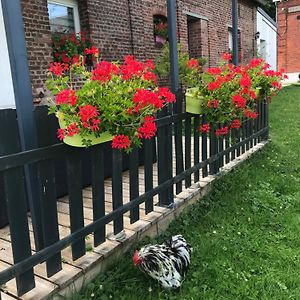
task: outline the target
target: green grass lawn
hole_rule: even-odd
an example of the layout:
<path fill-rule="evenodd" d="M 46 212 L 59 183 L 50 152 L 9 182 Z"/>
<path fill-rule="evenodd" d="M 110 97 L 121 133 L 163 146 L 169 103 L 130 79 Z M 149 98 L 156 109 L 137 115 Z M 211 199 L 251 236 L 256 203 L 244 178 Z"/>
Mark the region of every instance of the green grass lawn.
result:
<path fill-rule="evenodd" d="M 283 89 L 270 105 L 270 134 L 271 142 L 261 151 L 237 169 L 216 182 L 212 193 L 198 203 L 184 212 L 181 217 L 173 222 L 166 233 L 155 241 L 161 242 L 164 238 L 174 234 L 182 233 L 194 249 L 190 270 L 180 290 L 173 292 L 164 291 L 151 279 L 137 270 L 132 263 L 132 251 L 120 260 L 108 271 L 71 299 L 115 299 L 119 300 L 160 299 L 204 299 L 220 300 L 247 299 L 273 300 L 300 299 L 300 161 L 299 157 L 300 147 L 300 87 L 293 86 Z"/>

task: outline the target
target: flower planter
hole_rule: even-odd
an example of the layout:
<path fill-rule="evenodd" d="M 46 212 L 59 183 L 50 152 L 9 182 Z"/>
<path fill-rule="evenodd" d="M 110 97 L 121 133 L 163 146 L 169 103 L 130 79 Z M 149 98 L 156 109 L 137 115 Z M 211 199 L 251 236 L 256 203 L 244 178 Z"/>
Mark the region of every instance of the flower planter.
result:
<path fill-rule="evenodd" d="M 260 99 L 262 94 L 262 88 L 261 87 L 257 87 L 256 89 L 255 87 L 255 93 L 257 97 L 257 99 Z"/>
<path fill-rule="evenodd" d="M 204 97 L 198 94 L 197 96 L 197 93 L 198 89 L 196 88 L 188 88 L 185 95 L 186 97 L 186 112 L 194 114 L 202 114 L 201 104 Z"/>
<path fill-rule="evenodd" d="M 104 131 L 99 137 L 97 137 L 93 134 L 86 135 L 84 138 L 87 140 L 91 140 L 91 145 L 95 145 L 107 142 L 112 140 L 113 136 L 108 132 Z M 82 137 L 78 134 L 71 137 L 67 136 L 63 139 L 63 142 L 68 145 L 75 147 L 86 147 L 86 146 L 82 144 Z M 66 125 L 63 119 L 63 117 L 59 116 L 57 116 L 60 128 L 65 129 L 66 127 Z"/>

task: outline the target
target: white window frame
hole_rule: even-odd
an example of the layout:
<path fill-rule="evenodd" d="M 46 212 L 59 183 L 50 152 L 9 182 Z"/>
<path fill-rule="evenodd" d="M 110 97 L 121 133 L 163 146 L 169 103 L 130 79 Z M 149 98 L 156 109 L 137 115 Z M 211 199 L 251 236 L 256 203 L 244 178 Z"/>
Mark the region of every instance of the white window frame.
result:
<path fill-rule="evenodd" d="M 75 32 L 77 35 L 80 31 L 80 22 L 78 6 L 78 2 L 74 0 L 48 0 L 47 3 L 53 4 L 60 5 L 72 8 L 73 9 L 73 13 L 74 23 Z"/>

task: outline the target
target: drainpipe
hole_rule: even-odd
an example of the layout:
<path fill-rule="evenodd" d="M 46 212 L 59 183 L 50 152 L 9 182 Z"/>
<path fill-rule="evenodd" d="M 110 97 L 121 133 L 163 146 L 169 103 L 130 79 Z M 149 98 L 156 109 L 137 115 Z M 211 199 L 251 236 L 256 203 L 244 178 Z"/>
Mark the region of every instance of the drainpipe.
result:
<path fill-rule="evenodd" d="M 178 59 L 177 44 L 176 15 L 177 17 L 176 8 L 176 0 L 167 0 L 167 4 L 168 26 L 168 33 L 170 52 L 170 70 L 171 84 L 171 88 L 172 92 L 176 94 L 178 92 L 179 86 L 179 72 Z"/>
<path fill-rule="evenodd" d="M 233 59 L 233 63 L 236 67 L 238 64 L 238 11 L 237 0 L 232 0 L 232 30 L 233 48 L 233 53 L 232 57 Z"/>
<path fill-rule="evenodd" d="M 134 53 L 134 45 L 133 34 L 132 17 L 132 13 L 131 9 L 130 0 L 127 1 L 128 7 L 129 23 L 130 37 L 131 49 L 132 55 L 136 55 Z"/>
<path fill-rule="evenodd" d="M 20 0 L 0 0 L 0 4 L 2 4 L 3 16 L 7 40 L 7 45 L 11 69 L 13 86 L 19 131 L 21 145 L 22 151 L 30 150 L 36 148 L 37 148 L 36 131 L 33 112 L 33 101 L 30 76 L 29 71 L 23 21 Z M 40 211 L 40 206 L 38 194 L 38 188 L 35 167 L 26 165 L 25 168 L 25 178 L 29 205 L 32 216 L 32 221 L 36 246 L 37 250 L 43 248 L 42 226 Z"/>

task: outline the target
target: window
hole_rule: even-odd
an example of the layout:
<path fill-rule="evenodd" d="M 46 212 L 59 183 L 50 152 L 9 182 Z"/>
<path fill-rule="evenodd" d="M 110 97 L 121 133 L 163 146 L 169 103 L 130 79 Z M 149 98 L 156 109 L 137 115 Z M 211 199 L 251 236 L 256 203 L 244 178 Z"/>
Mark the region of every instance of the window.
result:
<path fill-rule="evenodd" d="M 80 26 L 78 8 L 77 1 L 73 0 L 48 0 L 48 11 L 49 15 L 50 27 L 51 32 L 71 32 L 80 33 Z"/>
<path fill-rule="evenodd" d="M 159 47 L 163 46 L 166 42 L 168 38 L 168 26 L 167 19 L 165 16 L 161 15 L 154 15 L 153 18 L 153 30 L 154 38 L 156 46 L 160 46 Z"/>
<path fill-rule="evenodd" d="M 233 34 L 232 29 L 230 26 L 228 29 L 228 48 L 229 52 L 232 52 L 233 48 Z M 241 44 L 241 33 L 239 29 L 238 31 L 238 44 L 239 58 L 239 62 L 241 62 L 241 53 L 242 49 Z"/>

